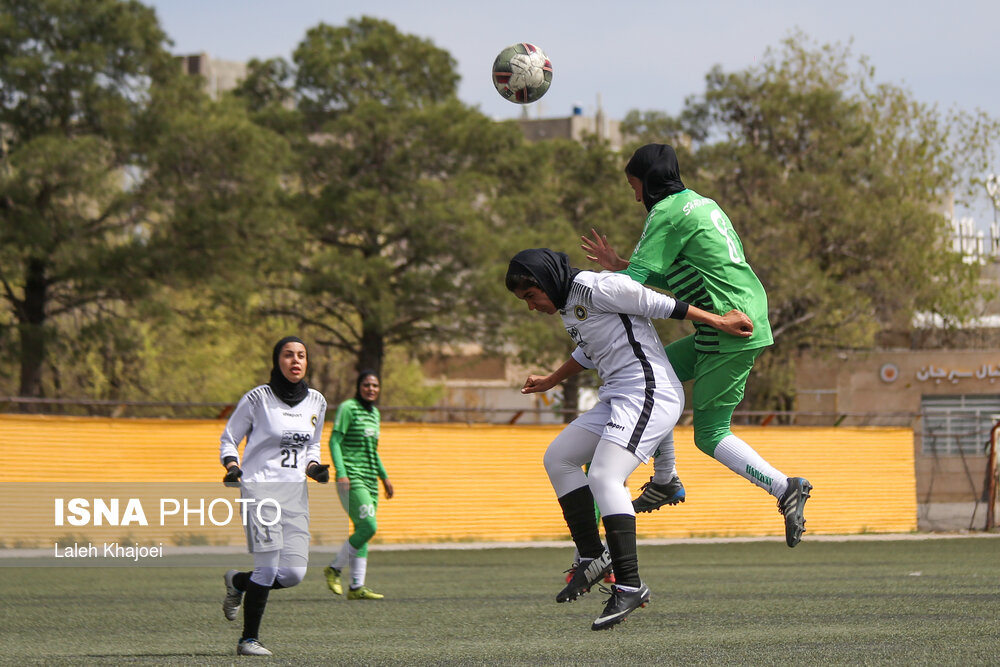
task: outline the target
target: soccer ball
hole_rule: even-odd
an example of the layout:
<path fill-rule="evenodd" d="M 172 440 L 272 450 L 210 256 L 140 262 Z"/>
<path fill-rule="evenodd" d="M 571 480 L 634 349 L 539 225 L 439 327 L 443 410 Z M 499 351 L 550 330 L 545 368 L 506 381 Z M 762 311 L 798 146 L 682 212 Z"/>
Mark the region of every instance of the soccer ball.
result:
<path fill-rule="evenodd" d="M 502 50 L 494 61 L 492 73 L 494 85 L 501 96 L 514 103 L 525 104 L 534 102 L 541 98 L 549 89 L 552 77 L 552 65 L 542 50 L 533 44 L 522 42 L 510 46 Z"/>

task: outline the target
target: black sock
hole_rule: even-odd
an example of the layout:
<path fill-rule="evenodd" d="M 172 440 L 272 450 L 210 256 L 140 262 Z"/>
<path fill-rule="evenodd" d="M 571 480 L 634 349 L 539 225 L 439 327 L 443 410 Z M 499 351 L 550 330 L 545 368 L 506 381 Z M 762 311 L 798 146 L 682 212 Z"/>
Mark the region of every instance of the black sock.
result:
<path fill-rule="evenodd" d="M 243 603 L 244 626 L 242 639 L 258 638 L 260 624 L 267 602 L 270 587 L 258 584 L 250 579 L 245 593 Z"/>
<path fill-rule="evenodd" d="M 235 588 L 241 591 L 246 591 L 251 574 L 251 572 L 239 572 L 233 576 L 232 582 Z"/>
<path fill-rule="evenodd" d="M 623 514 L 602 517 L 610 554 L 611 554 L 616 583 L 624 586 L 637 587 L 641 585 L 638 566 L 636 539 L 636 525 L 635 516 Z"/>
<path fill-rule="evenodd" d="M 565 520 L 578 550 L 581 558 L 597 558 L 604 552 L 604 547 L 601 542 L 595 512 L 593 495 L 589 486 L 583 486 L 557 499 L 562 507 Z"/>

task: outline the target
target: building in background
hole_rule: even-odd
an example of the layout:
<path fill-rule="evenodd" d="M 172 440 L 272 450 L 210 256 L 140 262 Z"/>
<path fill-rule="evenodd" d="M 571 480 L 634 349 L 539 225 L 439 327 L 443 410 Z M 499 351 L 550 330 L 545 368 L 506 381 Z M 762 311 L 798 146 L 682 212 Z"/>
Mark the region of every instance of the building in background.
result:
<path fill-rule="evenodd" d="M 201 76 L 205 81 L 205 90 L 213 99 L 217 99 L 222 93 L 234 89 L 246 75 L 247 71 L 246 63 L 241 62 L 212 59 L 205 53 L 198 54 L 179 56 L 178 59 L 184 72 L 190 75 Z"/>
<path fill-rule="evenodd" d="M 602 140 L 606 140 L 613 151 L 620 151 L 626 139 L 621 132 L 621 121 L 607 118 L 602 108 L 599 96 L 595 115 L 591 117 L 584 116 L 582 106 L 578 105 L 574 106 L 571 115 L 565 117 L 543 118 L 529 118 L 525 107 L 525 113 L 517 122 L 526 138 L 531 141 L 537 141 L 551 139 L 570 139 L 581 142 L 586 135 L 593 135 Z"/>
<path fill-rule="evenodd" d="M 986 491 L 989 486 L 988 455 L 993 425 L 1000 423 L 1000 297 L 974 305 L 978 317 L 951 329 L 935 314 L 918 314 L 912 321 L 882 332 L 872 350 L 843 350 L 827 354 L 811 352 L 800 356 L 796 364 L 796 424 L 828 423 L 831 415 L 843 425 L 910 425 L 914 431 L 914 448 L 920 528 L 932 530 L 982 529 L 987 513 Z M 981 282 L 996 289 L 1000 284 L 1000 231 L 995 221 L 986 234 L 967 218 L 956 218 L 949 202 L 941 212 L 952 222 L 951 237 L 946 239 L 949 249 L 963 254 L 965 262 L 982 266 Z"/>

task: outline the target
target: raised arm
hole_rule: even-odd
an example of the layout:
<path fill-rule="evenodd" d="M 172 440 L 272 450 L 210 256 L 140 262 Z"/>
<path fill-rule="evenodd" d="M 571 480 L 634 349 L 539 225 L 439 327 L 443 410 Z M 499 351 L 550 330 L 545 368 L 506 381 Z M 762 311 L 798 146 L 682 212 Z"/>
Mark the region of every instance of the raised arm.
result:
<path fill-rule="evenodd" d="M 587 252 L 587 259 L 595 262 L 606 269 L 614 271 L 621 271 L 625 269 L 629 266 L 629 261 L 619 256 L 608 242 L 605 235 L 598 234 L 595 229 L 591 229 L 592 237 L 581 236 L 581 248 Z"/>

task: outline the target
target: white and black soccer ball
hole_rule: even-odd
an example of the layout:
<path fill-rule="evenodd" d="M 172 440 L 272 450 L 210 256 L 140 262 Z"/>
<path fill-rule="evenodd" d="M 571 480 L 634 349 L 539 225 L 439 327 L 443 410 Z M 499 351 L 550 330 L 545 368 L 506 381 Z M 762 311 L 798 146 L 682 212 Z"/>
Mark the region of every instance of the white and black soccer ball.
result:
<path fill-rule="evenodd" d="M 494 61 L 492 75 L 494 84 L 499 94 L 509 101 L 519 104 L 525 104 L 537 101 L 548 91 L 552 78 L 552 66 L 550 61 L 540 48 L 531 43 L 523 42 L 508 46 L 500 52 Z"/>

